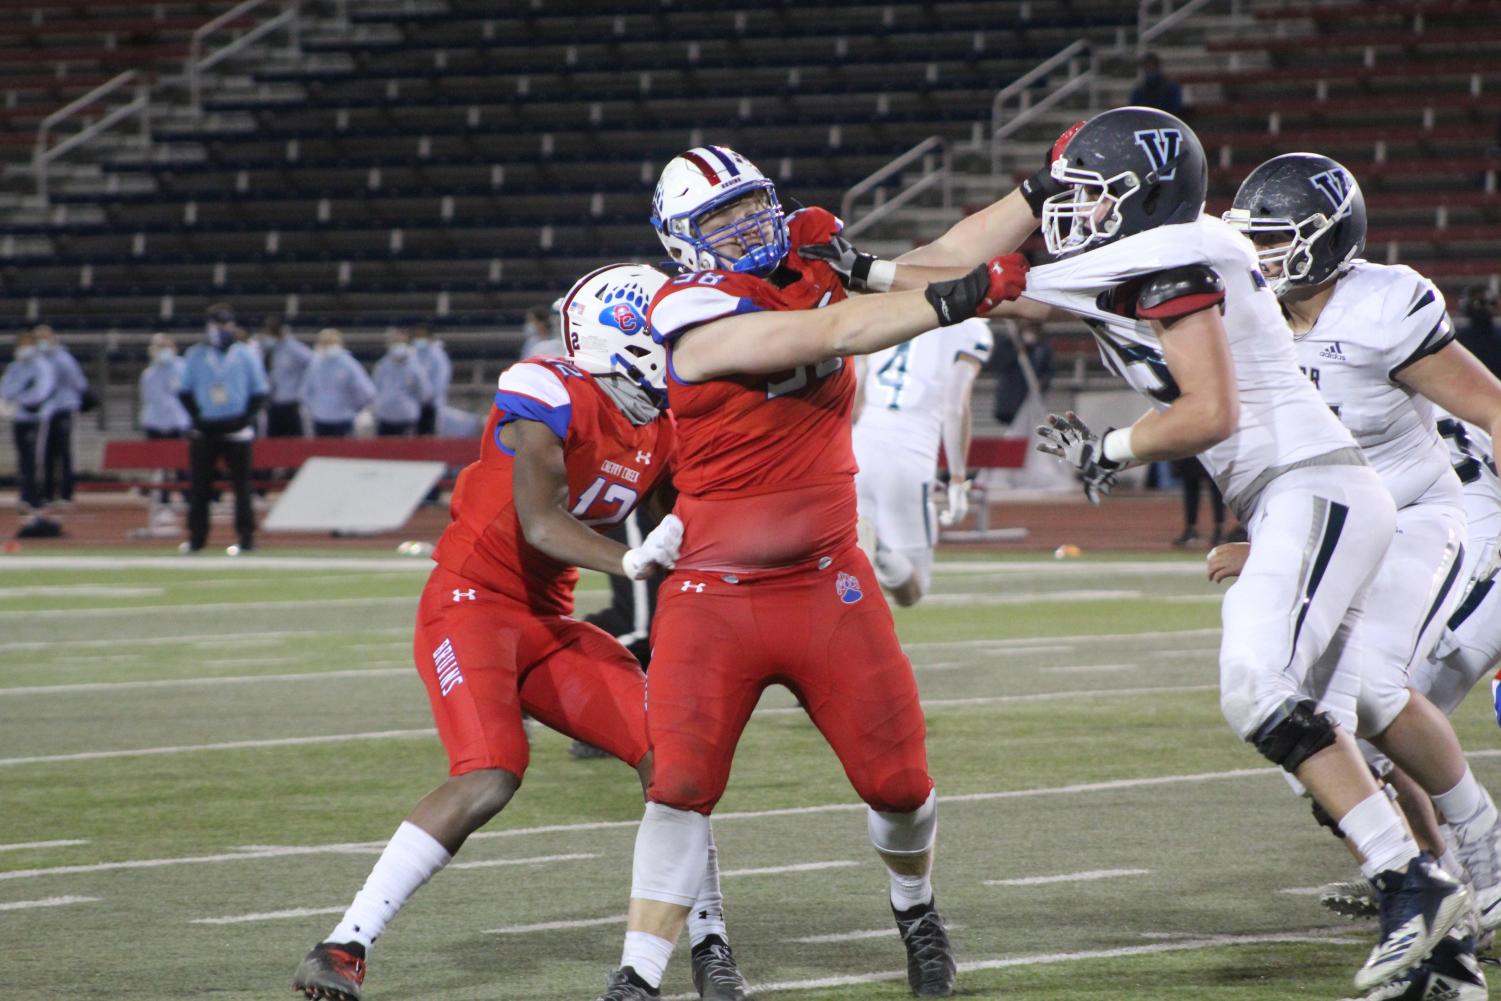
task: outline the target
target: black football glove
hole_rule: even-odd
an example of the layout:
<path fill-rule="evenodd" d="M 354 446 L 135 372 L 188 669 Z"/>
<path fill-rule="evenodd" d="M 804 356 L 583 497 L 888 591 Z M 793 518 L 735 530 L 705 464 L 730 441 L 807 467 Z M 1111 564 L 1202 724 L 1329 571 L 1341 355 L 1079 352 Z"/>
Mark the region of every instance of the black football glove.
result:
<path fill-rule="evenodd" d="M 824 261 L 836 272 L 845 288 L 852 291 L 888 291 L 890 286 L 889 276 L 883 287 L 877 287 L 882 283 L 871 284 L 871 267 L 880 260 L 874 255 L 861 252 L 843 235 L 835 233 L 827 243 L 806 245 L 796 249 L 797 254 L 805 259 Z"/>

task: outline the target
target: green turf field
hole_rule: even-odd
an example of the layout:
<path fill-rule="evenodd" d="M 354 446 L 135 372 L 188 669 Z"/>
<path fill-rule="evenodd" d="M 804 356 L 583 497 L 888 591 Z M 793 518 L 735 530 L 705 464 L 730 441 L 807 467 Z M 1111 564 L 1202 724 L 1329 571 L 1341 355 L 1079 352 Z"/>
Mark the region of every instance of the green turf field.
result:
<path fill-rule="evenodd" d="M 0 556 L 0 998 L 291 998 L 290 975 L 305 951 L 332 928 L 392 829 L 447 769 L 409 655 L 411 618 L 426 562 L 340 556 L 288 565 L 264 555 L 237 561 L 74 559 L 67 564 Z M 1326 915 L 1302 889 L 1354 874 L 1347 856 L 1255 754 L 1235 740 L 1219 716 L 1216 691 L 1217 590 L 1203 581 L 1200 560 L 984 561 L 944 563 L 929 602 L 897 616 L 927 704 L 931 763 L 942 802 L 936 887 L 960 956 L 962 997 L 1024 999 L 1265 999 L 1346 997 L 1372 930 Z M 624 764 L 570 759 L 564 738 L 539 730 L 525 787 L 397 919 L 371 955 L 367 1001 L 592 1000 L 618 957 L 640 788 Z M 716 825 L 732 939 L 745 972 L 769 996 L 812 1000 L 906 998 L 902 954 L 885 901 L 885 877 L 867 842 L 864 816 L 832 755 L 785 691 L 771 690 L 749 726 Z M 1484 691 L 1461 709 L 1456 724 L 1483 781 L 1501 785 L 1496 732 Z M 665 994 L 691 997 L 685 948 L 668 973 Z M 601 603 L 603 578 L 587 577 L 581 610 Z"/>

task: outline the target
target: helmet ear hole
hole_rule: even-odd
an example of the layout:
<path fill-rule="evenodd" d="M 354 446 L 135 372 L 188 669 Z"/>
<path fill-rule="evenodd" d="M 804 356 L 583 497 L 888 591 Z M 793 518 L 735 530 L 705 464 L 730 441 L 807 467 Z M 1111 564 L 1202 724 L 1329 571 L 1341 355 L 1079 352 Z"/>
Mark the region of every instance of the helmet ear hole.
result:
<path fill-rule="evenodd" d="M 1145 195 L 1142 202 L 1142 211 L 1149 216 L 1154 215 L 1160 200 L 1162 189 L 1161 183 L 1153 185 Z"/>

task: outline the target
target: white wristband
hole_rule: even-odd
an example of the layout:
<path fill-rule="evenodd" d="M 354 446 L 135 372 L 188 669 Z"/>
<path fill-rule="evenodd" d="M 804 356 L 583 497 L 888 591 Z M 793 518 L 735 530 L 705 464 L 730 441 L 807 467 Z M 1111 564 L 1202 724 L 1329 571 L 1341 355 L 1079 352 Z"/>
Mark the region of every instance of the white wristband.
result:
<path fill-rule="evenodd" d="M 1121 465 L 1127 465 L 1137 461 L 1137 457 L 1131 448 L 1130 441 L 1132 428 L 1114 429 L 1107 431 L 1101 441 L 1102 455 L 1108 461 Z"/>
<path fill-rule="evenodd" d="M 865 282 L 868 289 L 877 292 L 889 292 L 895 279 L 896 262 L 880 259 L 872 262 Z"/>

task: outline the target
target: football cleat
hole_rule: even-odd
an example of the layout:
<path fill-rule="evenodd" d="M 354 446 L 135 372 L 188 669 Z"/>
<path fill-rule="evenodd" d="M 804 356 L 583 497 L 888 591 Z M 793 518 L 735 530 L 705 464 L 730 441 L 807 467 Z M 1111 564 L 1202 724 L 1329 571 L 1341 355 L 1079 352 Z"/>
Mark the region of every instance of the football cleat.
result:
<path fill-rule="evenodd" d="M 1377 916 L 1379 912 L 1376 890 L 1370 882 L 1362 877 L 1354 880 L 1337 881 L 1325 884 L 1319 888 L 1318 895 L 1319 903 L 1330 911 L 1352 919 L 1369 919 Z"/>
<path fill-rule="evenodd" d="M 305 998 L 317 1001 L 360 1001 L 365 968 L 365 947 L 357 942 L 339 944 L 324 942 L 314 947 L 300 964 L 294 976 L 294 990 L 302 993 Z"/>
<path fill-rule="evenodd" d="M 1487 1001 L 1488 991 L 1485 979 L 1476 959 L 1472 940 L 1449 934 L 1436 946 L 1431 956 L 1412 970 L 1358 998 L 1345 1001 Z"/>
<path fill-rule="evenodd" d="M 1494 820 L 1488 825 L 1471 824 L 1464 828 L 1454 827 L 1453 851 L 1464 867 L 1472 889 L 1478 922 L 1483 930 L 1493 930 L 1501 925 L 1501 821 Z M 1493 809 L 1490 814 L 1495 818 L 1496 814 Z"/>
<path fill-rule="evenodd" d="M 1390 870 L 1378 874 L 1373 881 L 1379 894 L 1381 937 L 1365 963 L 1355 974 L 1354 983 L 1359 990 L 1368 991 L 1395 979 L 1422 961 L 1450 929 L 1467 915 L 1471 906 L 1470 895 L 1464 887 L 1441 869 L 1426 852 L 1411 860 L 1405 872 Z"/>
<path fill-rule="evenodd" d="M 952 949 L 943 919 L 936 909 L 936 900 L 901 912 L 893 910 L 900 936 L 906 948 L 909 984 L 916 997 L 949 997 L 954 995 L 957 970 Z"/>
<path fill-rule="evenodd" d="M 703 1001 L 746 1001 L 749 993 L 749 985 L 735 962 L 730 946 L 717 935 L 710 935 L 692 949 L 692 978 L 694 986 Z"/>
<path fill-rule="evenodd" d="M 623 967 L 607 973 L 605 993 L 599 997 L 596 1001 L 658 1001 L 661 992 L 653 990 L 633 978 L 634 970 L 628 967 Z"/>

